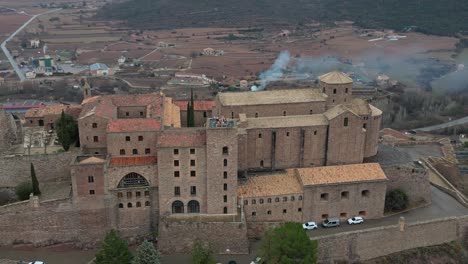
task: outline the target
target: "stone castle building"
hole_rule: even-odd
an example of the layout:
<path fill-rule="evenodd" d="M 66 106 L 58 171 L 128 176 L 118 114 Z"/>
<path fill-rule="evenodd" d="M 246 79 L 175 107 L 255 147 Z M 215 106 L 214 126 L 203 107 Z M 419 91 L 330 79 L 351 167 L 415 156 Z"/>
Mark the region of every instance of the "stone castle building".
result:
<path fill-rule="evenodd" d="M 327 217 L 345 218 L 357 215 L 373 218 L 381 217 L 383 213 L 387 178 L 378 164 L 361 164 L 364 158 L 375 156 L 382 112 L 366 102 L 352 97 L 352 79 L 339 72 L 333 72 L 320 77 L 320 89 L 280 90 L 255 92 L 219 93 L 214 102 L 201 101 L 196 104 L 198 127 L 184 128 L 187 102 L 176 102 L 162 94 L 94 96 L 86 95 L 78 121 L 82 154 L 73 161 L 71 172 L 74 204 L 79 208 L 100 208 L 106 212 L 106 228 L 116 228 L 128 237 L 146 236 L 153 230 L 159 229 L 161 247 L 171 244 L 162 238 L 177 237 L 176 230 L 169 224 L 179 220 L 224 223 L 223 230 L 237 230 L 244 221 L 318 221 Z"/>

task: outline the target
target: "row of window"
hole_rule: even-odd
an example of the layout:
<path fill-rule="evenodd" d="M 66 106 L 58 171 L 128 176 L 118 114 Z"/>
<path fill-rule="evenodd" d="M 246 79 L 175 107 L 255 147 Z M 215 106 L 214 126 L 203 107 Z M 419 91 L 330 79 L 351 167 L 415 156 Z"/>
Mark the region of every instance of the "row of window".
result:
<path fill-rule="evenodd" d="M 174 177 L 180 177 L 180 171 L 174 171 Z M 196 171 L 190 171 L 190 177 L 196 177 Z"/>
<path fill-rule="evenodd" d="M 179 149 L 173 149 L 173 154 L 175 155 L 179 155 Z M 190 149 L 190 154 L 192 155 L 196 154 L 196 150 L 194 149 Z"/>
<path fill-rule="evenodd" d="M 131 137 L 129 136 L 125 136 L 125 141 L 130 142 L 131 141 Z M 143 141 L 144 137 L 143 139 L 143 136 L 139 135 L 138 137 L 138 141 Z"/>
<path fill-rule="evenodd" d="M 135 206 L 138 207 L 142 207 L 142 203 L 140 202 L 136 202 Z M 128 203 L 127 204 L 127 208 L 132 208 L 133 206 L 134 205 L 130 202 Z M 149 201 L 145 201 L 145 207 L 149 207 L 150 206 L 150 202 Z M 118 208 L 124 208 L 124 204 L 123 203 L 119 203 Z"/>
<path fill-rule="evenodd" d="M 180 164 L 179 160 L 174 160 L 174 162 L 173 162 L 175 167 L 178 167 Z M 194 167 L 195 165 L 196 167 L 196 161 L 194 160 L 190 160 L 190 166 Z"/>
<path fill-rule="evenodd" d="M 285 196 L 281 198 L 283 202 L 287 202 L 288 200 L 288 197 Z M 260 198 L 259 200 L 259 204 L 264 204 L 265 200 L 263 198 Z M 294 201 L 296 200 L 296 197 L 295 196 L 291 196 L 289 199 L 290 201 Z M 252 199 L 251 202 L 251 204 L 256 204 L 257 202 L 257 200 L 256 199 Z M 269 198 L 265 201 L 268 203 L 272 203 L 272 198 Z M 302 195 L 299 195 L 297 198 L 300 202 L 303 198 Z M 280 202 L 280 197 L 276 197 L 274 201 L 276 202 Z M 249 203 L 248 199 L 244 200 L 244 205 L 248 205 Z"/>
<path fill-rule="evenodd" d="M 329 193 L 323 193 L 320 195 L 320 199 L 323 201 L 328 201 L 329 199 Z M 341 199 L 349 199 L 349 191 L 342 191 L 341 194 Z M 362 190 L 361 193 L 361 197 L 369 197 L 370 195 L 370 191 L 368 190 Z"/>
<path fill-rule="evenodd" d="M 337 93 L 337 89 L 333 89 L 333 94 L 336 94 Z M 345 88 L 345 93 L 348 93 L 349 89 L 348 91 L 348 88 Z M 323 93 L 327 92 L 325 90 L 325 86 L 322 90 Z"/>
<path fill-rule="evenodd" d="M 126 197 L 128 198 L 132 198 L 133 194 L 133 192 L 126 192 Z M 142 193 L 140 191 L 136 191 L 135 193 L 135 197 L 141 197 Z M 118 192 L 117 195 L 118 198 L 123 198 L 123 192 Z M 148 191 L 144 191 L 144 196 L 149 196 L 150 192 Z"/>
<path fill-rule="evenodd" d="M 174 189 L 174 196 L 179 196 L 181 195 L 181 191 L 180 186 L 175 186 Z M 190 186 L 190 195 L 195 195 L 197 194 L 197 190 L 196 186 Z M 226 191 L 227 191 L 227 183 L 224 183 L 223 186 L 223 190 Z"/>
<path fill-rule="evenodd" d="M 263 134 L 262 136 L 262 133 L 259 133 L 258 136 L 258 138 L 262 138 Z M 290 136 L 290 132 L 286 132 L 286 136 L 289 137 Z M 312 133 L 315 135 L 317 135 L 317 130 L 316 130 Z"/>
<path fill-rule="evenodd" d="M 172 213 L 175 214 L 185 213 L 185 207 L 183 202 L 178 200 L 177 200 L 172 203 Z M 199 202 L 195 200 L 192 200 L 187 203 L 187 213 L 199 213 L 200 211 L 200 206 Z M 223 207 L 223 213 L 226 214 L 228 213 L 228 209 L 227 207 Z"/>
<path fill-rule="evenodd" d="M 139 153 L 138 149 L 132 149 L 132 154 L 134 155 L 138 155 Z M 147 154 L 151 154 L 151 149 L 149 148 L 145 148 L 144 153 Z M 126 150 L 124 149 L 120 149 L 120 155 L 126 155 Z"/>
<path fill-rule="evenodd" d="M 257 216 L 257 214 L 254 210 L 253 212 L 251 212 L 252 217 L 253 216 Z M 271 209 L 270 211 L 269 209 L 267 212 L 267 215 L 271 215 L 272 213 Z M 283 209 L 282 213 L 285 214 L 287 214 L 287 209 Z M 298 212 L 302 212 L 302 208 L 298 208 L 297 210 Z"/>

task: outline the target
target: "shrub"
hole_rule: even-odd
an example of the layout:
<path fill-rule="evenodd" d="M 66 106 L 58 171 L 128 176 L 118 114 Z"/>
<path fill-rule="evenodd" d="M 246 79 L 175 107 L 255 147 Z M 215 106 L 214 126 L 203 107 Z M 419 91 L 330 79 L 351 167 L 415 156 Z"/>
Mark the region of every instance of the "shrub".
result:
<path fill-rule="evenodd" d="M 29 195 L 34 191 L 30 182 L 23 182 L 16 186 L 15 191 L 17 196 L 20 201 L 28 200 L 29 199 Z"/>
<path fill-rule="evenodd" d="M 403 191 L 399 189 L 395 189 L 387 193 L 385 201 L 385 209 L 388 211 L 398 211 L 406 209 L 408 205 L 409 199 L 407 194 Z"/>

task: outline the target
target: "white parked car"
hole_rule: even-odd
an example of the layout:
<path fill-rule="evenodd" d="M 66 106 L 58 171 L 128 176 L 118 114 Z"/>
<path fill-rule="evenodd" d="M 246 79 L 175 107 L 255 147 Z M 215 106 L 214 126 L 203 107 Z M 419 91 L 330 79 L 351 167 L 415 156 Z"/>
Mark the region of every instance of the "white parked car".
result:
<path fill-rule="evenodd" d="M 40 261 L 36 261 L 32 262 L 29 262 L 29 264 L 46 264 L 44 262 Z"/>
<path fill-rule="evenodd" d="M 317 229 L 318 228 L 317 224 L 314 222 L 308 222 L 306 224 L 305 222 L 302 226 L 304 227 L 302 228 L 306 230 L 310 230 Z"/>
<path fill-rule="evenodd" d="M 353 224 L 362 224 L 364 221 L 362 217 L 352 217 L 354 218 L 350 218 L 347 220 L 348 224 L 352 225 Z"/>

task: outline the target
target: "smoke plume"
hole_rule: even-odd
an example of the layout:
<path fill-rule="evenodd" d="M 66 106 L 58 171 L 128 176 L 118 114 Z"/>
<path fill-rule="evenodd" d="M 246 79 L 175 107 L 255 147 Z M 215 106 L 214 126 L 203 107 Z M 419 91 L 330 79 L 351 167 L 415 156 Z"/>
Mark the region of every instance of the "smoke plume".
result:
<path fill-rule="evenodd" d="M 261 73 L 259 77 L 260 79 L 260 85 L 258 86 L 252 86 L 251 89 L 253 91 L 257 91 L 264 90 L 268 83 L 280 80 L 283 75 L 283 71 L 289 63 L 291 59 L 291 57 L 289 51 L 282 51 L 277 58 L 272 66 L 267 70 Z"/>

